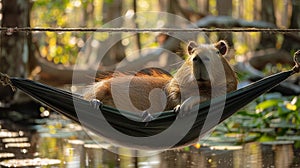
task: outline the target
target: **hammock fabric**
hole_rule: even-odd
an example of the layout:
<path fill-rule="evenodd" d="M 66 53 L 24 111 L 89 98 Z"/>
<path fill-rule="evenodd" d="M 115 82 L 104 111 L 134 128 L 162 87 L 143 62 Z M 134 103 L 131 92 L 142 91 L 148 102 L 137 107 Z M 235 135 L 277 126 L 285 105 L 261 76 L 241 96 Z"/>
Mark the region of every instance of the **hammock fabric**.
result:
<path fill-rule="evenodd" d="M 252 101 L 256 98 L 274 87 L 287 78 L 295 73 L 299 72 L 299 64 L 300 52 L 297 51 L 294 58 L 296 65 L 293 69 L 288 71 L 279 73 L 262 79 L 236 91 L 229 93 L 225 96 L 218 97 L 206 102 L 201 103 L 198 107 L 193 108 L 189 113 L 194 115 L 186 115 L 183 117 L 177 117 L 177 114 L 172 111 L 166 111 L 154 114 L 154 120 L 146 122 L 138 121 L 141 120 L 141 115 L 136 113 L 123 111 L 104 105 L 95 108 L 91 102 L 84 100 L 81 96 L 26 79 L 13 77 L 4 77 L 2 73 L 0 80 L 3 83 L 11 85 L 23 91 L 27 94 L 56 111 L 64 115 L 87 128 L 97 135 L 99 135 L 110 142 L 122 146 L 138 149 L 165 149 L 181 147 L 192 143 L 210 130 L 215 126 L 231 116 L 241 108 Z M 177 119 L 183 124 L 192 122 L 192 127 L 182 137 L 179 141 L 171 145 L 164 143 L 160 143 L 161 139 L 148 140 L 147 138 L 155 138 L 156 135 L 161 133 L 170 127 Z M 202 130 L 209 112 L 212 113 L 220 112 L 217 110 L 209 111 L 212 101 L 215 109 L 225 101 L 225 105 L 219 120 L 204 130 Z M 112 133 L 112 127 L 120 133 L 117 135 Z M 180 134 L 180 132 L 173 133 L 172 136 Z M 170 139 L 179 137 L 169 137 Z M 130 116 L 130 119 L 124 116 Z M 107 123 L 112 126 L 108 127 Z"/>

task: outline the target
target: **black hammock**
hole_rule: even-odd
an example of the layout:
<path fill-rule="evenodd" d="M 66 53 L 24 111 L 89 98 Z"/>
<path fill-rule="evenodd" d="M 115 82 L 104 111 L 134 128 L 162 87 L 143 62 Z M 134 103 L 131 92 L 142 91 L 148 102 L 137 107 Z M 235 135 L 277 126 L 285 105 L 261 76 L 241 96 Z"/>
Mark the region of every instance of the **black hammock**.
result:
<path fill-rule="evenodd" d="M 99 135 L 103 138 L 114 144 L 137 149 L 163 149 L 181 147 L 190 144 L 209 131 L 215 126 L 231 116 L 241 108 L 252 101 L 256 98 L 274 87 L 287 78 L 295 73 L 299 72 L 299 65 L 300 51 L 296 51 L 294 58 L 296 64 L 293 69 L 285 72 L 278 73 L 255 82 L 245 87 L 229 93 L 225 96 L 218 97 L 202 103 L 197 107 L 193 108 L 189 113 L 195 115 L 186 115 L 183 117 L 178 117 L 174 111 L 167 111 L 156 113 L 152 116 L 154 120 L 142 122 L 140 114 L 123 111 L 104 105 L 97 107 L 94 106 L 95 104 L 85 100 L 81 96 L 36 82 L 26 79 L 6 76 L 2 74 L 1 77 L 2 83 L 14 86 L 54 110 L 64 115 L 74 121 L 81 124 L 97 135 Z M 220 115 L 213 124 L 207 124 L 206 119 L 209 112 L 211 116 Z M 213 104 L 212 109 L 217 109 L 225 102 L 224 108 L 221 112 L 217 110 L 209 110 Z M 189 123 L 191 126 L 188 130 L 180 129 Z M 179 122 L 175 128 L 171 128 L 175 122 Z"/>

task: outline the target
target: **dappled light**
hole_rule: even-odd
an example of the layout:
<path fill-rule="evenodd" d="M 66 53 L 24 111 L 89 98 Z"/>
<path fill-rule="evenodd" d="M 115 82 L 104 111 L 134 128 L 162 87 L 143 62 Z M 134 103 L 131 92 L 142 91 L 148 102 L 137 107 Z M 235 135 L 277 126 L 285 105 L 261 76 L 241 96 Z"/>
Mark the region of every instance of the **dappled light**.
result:
<path fill-rule="evenodd" d="M 42 0 L 20 1 L 0 0 L 0 167 L 7 167 L 150 167 L 296 167 L 300 167 L 300 67 L 300 3 L 296 0 L 108 0 Z"/>

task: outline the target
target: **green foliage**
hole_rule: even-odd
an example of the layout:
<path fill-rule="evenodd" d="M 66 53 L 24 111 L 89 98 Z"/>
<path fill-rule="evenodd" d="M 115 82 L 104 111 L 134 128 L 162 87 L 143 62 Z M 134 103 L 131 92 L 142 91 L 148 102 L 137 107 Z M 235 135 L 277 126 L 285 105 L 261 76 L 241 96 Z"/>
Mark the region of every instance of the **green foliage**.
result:
<path fill-rule="evenodd" d="M 102 1 L 96 0 L 52 0 L 54 1 L 46 0 L 35 0 L 33 6 L 31 14 L 31 27 L 48 27 L 52 28 L 61 27 L 98 27 L 103 26 L 103 17 L 102 13 L 103 3 L 111 4 L 115 0 L 106 0 Z M 35 41 L 38 43 L 39 51 L 42 57 L 57 64 L 71 65 L 75 63 L 78 54 L 80 50 L 84 45 L 86 40 L 90 35 L 90 34 L 82 32 L 81 33 L 61 32 L 48 32 L 44 33 L 39 32 L 38 34 L 34 34 Z M 148 33 L 141 33 L 140 38 L 142 47 L 157 47 L 158 45 L 155 41 L 155 35 Z M 139 27 L 147 27 L 149 22 L 155 23 L 153 16 L 147 16 L 148 19 L 140 19 Z M 123 43 L 124 47 L 134 49 L 135 39 L 126 37 Z M 96 40 L 103 40 L 108 38 L 111 34 L 107 33 L 94 33 L 93 35 Z M 144 10 L 144 6 L 149 6 L 153 1 L 146 0 L 144 1 L 139 1 L 139 5 L 141 3 L 144 5 L 139 6 L 139 10 Z M 125 6 L 131 5 L 131 2 L 126 1 L 124 5 Z"/>
<path fill-rule="evenodd" d="M 245 134 L 246 138 L 248 134 L 256 133 L 260 133 L 258 140 L 263 142 L 268 141 L 276 140 L 276 137 L 286 135 L 292 132 L 294 136 L 295 135 L 300 135 L 300 131 L 298 129 L 300 126 L 300 114 L 299 110 L 300 104 L 300 100 L 298 96 L 290 97 L 284 97 L 278 93 L 269 93 L 259 97 L 256 101 L 255 101 L 250 104 L 242 110 L 241 109 L 238 113 L 227 120 L 222 124 L 221 124 L 217 130 L 223 130 L 220 128 L 226 128 L 225 132 L 229 132 L 237 134 Z"/>
<path fill-rule="evenodd" d="M 105 3 L 109 3 L 109 4 L 113 3 L 114 0 L 104 0 Z"/>
<path fill-rule="evenodd" d="M 87 4 L 93 2 L 93 0 L 74 0 L 70 1 L 66 0 L 56 0 L 52 1 L 48 0 L 35 0 L 33 6 L 31 16 L 31 27 L 53 27 L 51 28 L 59 27 L 79 27 L 75 24 L 87 24 L 82 18 L 83 12 L 82 8 L 87 8 Z M 83 33 L 59 32 L 47 32 L 43 34 L 39 33 L 34 35 L 39 47 L 39 53 L 48 60 L 58 64 L 70 65 L 75 63 L 80 48 L 84 46 L 84 42 L 88 34 Z"/>

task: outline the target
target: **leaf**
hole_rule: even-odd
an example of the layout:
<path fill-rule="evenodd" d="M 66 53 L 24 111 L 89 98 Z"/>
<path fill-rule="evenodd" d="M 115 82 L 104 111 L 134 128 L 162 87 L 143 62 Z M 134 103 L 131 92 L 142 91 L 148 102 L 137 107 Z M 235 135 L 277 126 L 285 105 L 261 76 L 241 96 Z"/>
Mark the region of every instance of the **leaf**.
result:
<path fill-rule="evenodd" d="M 255 118 L 261 117 L 261 114 L 248 112 L 246 111 L 239 111 L 237 114 L 244 116 L 247 116 Z"/>
<path fill-rule="evenodd" d="M 274 141 L 275 139 L 275 137 L 267 135 L 268 134 L 266 134 L 262 135 L 259 139 L 259 142 L 265 142 Z"/>
<path fill-rule="evenodd" d="M 281 100 L 277 100 L 273 99 L 274 100 L 267 100 L 260 103 L 256 106 L 256 110 L 264 111 L 265 110 L 272 107 L 277 106 L 280 102 L 281 104 Z"/>

